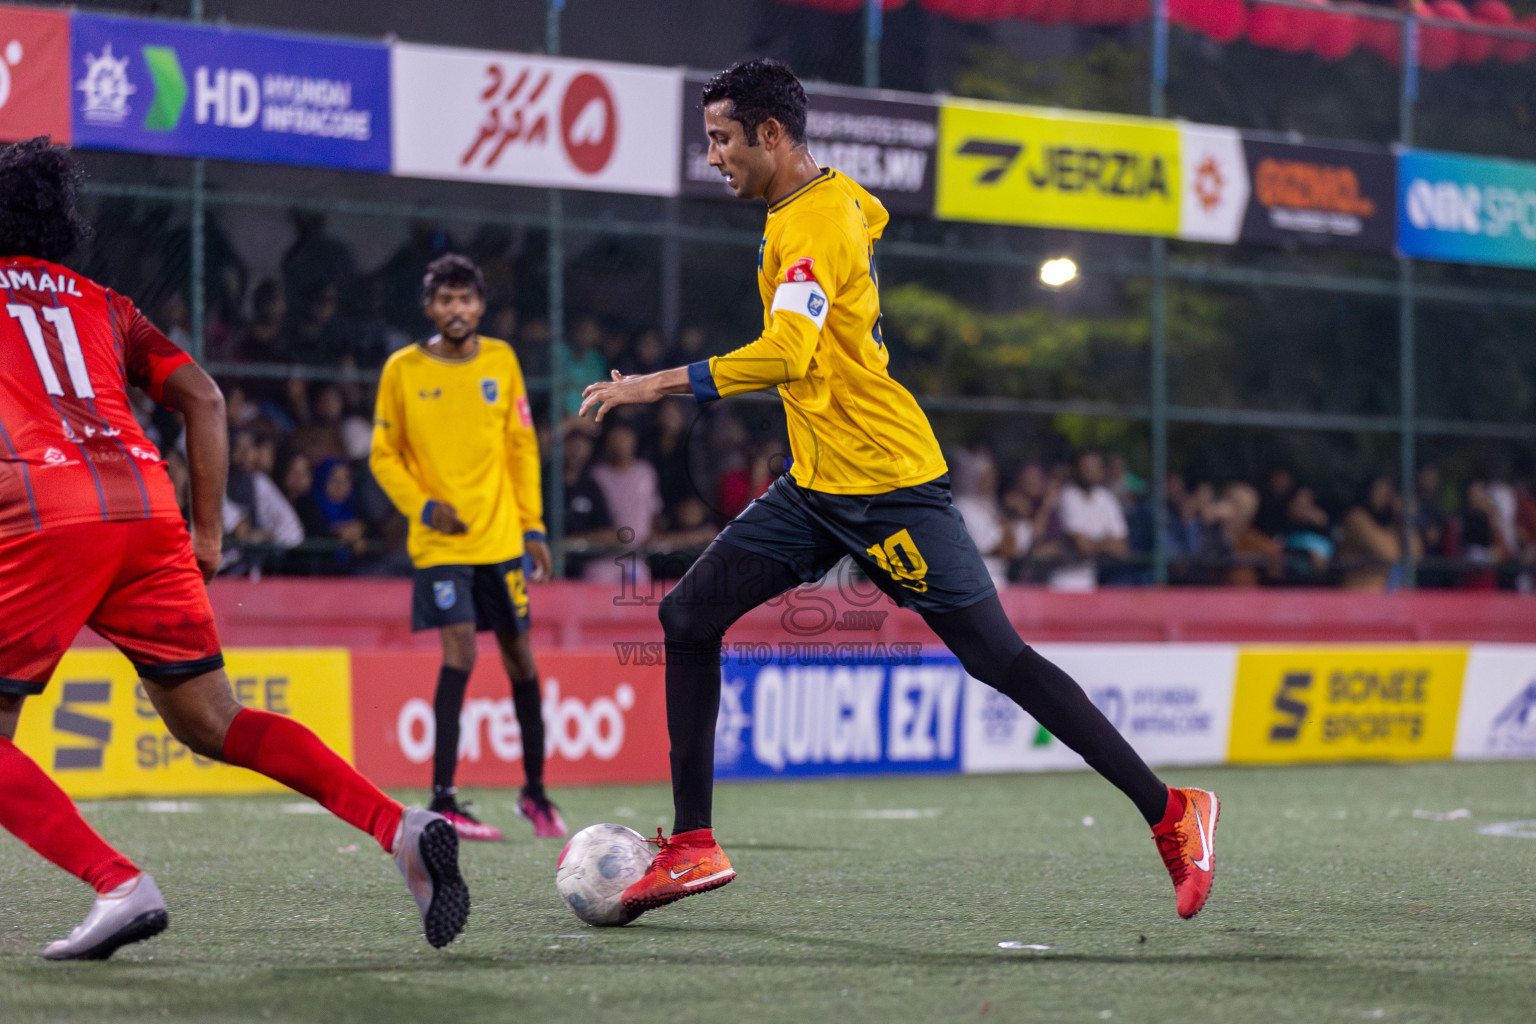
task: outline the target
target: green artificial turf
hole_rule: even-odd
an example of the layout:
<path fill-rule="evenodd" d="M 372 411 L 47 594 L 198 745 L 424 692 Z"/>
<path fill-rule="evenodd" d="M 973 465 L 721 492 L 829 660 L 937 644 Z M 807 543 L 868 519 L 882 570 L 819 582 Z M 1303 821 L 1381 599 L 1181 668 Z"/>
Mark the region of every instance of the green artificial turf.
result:
<path fill-rule="evenodd" d="M 1164 1022 L 1530 1021 L 1536 1018 L 1536 839 L 1480 834 L 1491 823 L 1536 819 L 1536 764 L 1203 769 L 1172 772 L 1173 782 L 1213 786 L 1223 798 L 1215 891 L 1205 913 L 1190 923 L 1175 917 L 1171 887 L 1146 831 L 1127 800 L 1087 774 L 861 780 L 720 786 L 716 828 L 740 875 L 729 887 L 653 912 L 626 929 L 589 929 L 564 911 L 552 886 L 559 841 L 535 841 L 512 813 L 512 791 L 473 793 L 486 820 L 508 827 L 508 843 L 466 845 L 464 859 L 475 905 L 467 933 L 447 950 L 431 951 L 392 864 L 366 837 L 325 816 L 290 813 L 297 798 L 200 800 L 181 813 L 146 811 L 139 800 L 86 804 L 89 819 L 155 874 L 172 909 L 170 931 L 100 964 L 47 964 L 37 956 L 47 940 L 67 934 L 88 909 L 89 891 L 9 838 L 0 838 L 0 1021 L 595 1021 L 1069 1021 Z M 613 820 L 651 833 L 670 806 L 665 789 L 653 786 L 556 792 L 572 827 Z M 1048 950 L 999 949 L 1000 941 L 1044 945 Z"/>

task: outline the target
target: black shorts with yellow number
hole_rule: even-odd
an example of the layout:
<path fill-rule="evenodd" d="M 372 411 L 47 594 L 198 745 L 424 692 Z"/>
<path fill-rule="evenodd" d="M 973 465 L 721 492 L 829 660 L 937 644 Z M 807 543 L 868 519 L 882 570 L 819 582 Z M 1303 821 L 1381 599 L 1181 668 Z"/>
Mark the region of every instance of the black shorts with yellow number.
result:
<path fill-rule="evenodd" d="M 473 621 L 478 631 L 526 633 L 531 625 L 522 558 L 487 565 L 441 565 L 415 569 L 413 574 L 412 629 L 418 631 Z"/>
<path fill-rule="evenodd" d="M 952 501 L 947 473 L 927 483 L 871 495 L 832 494 L 802 488 L 787 475 L 779 477 L 766 492 L 723 529 L 716 539 L 786 564 L 807 583 L 819 579 L 846 554 L 851 554 L 864 572 L 899 605 L 927 614 L 948 612 L 968 607 L 996 593 L 986 568 Z"/>

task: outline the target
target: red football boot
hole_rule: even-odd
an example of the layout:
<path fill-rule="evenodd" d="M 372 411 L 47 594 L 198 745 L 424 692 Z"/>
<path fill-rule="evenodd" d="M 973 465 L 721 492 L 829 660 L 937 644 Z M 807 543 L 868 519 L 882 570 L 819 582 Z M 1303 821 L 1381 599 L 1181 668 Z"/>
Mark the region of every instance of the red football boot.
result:
<path fill-rule="evenodd" d="M 1153 837 L 1174 884 L 1179 915 L 1187 920 L 1200 912 L 1208 897 L 1212 886 L 1214 871 L 1213 839 L 1220 811 L 1219 801 L 1214 793 L 1198 789 L 1170 789 L 1169 808 L 1164 820 L 1153 828 Z"/>
<path fill-rule="evenodd" d="M 624 907 L 634 915 L 699 893 L 716 889 L 730 882 L 736 876 L 729 860 L 714 839 L 711 829 L 699 829 L 664 837 L 659 828 L 657 839 L 647 841 L 657 844 L 660 848 L 646 876 L 626 889 L 621 898 Z"/>

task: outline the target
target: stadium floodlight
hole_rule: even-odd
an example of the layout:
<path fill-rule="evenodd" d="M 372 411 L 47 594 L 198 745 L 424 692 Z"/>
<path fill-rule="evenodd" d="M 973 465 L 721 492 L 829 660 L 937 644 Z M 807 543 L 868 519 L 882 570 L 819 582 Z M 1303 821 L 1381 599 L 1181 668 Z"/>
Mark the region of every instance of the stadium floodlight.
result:
<path fill-rule="evenodd" d="M 1077 275 L 1077 267 L 1074 261 L 1066 257 L 1059 257 L 1045 261 L 1042 265 L 1039 273 L 1040 279 L 1045 285 L 1055 288 L 1061 287 L 1076 279 Z"/>

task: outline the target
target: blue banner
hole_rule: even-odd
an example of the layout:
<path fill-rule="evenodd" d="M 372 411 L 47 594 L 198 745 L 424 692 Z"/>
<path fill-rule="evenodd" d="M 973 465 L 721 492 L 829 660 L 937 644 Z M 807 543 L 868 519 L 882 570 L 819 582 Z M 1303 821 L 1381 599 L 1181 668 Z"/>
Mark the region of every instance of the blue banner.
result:
<path fill-rule="evenodd" d="M 74 142 L 76 146 L 147 153 L 385 172 L 390 171 L 389 50 L 384 46 L 83 14 L 73 16 L 71 76 Z"/>
<path fill-rule="evenodd" d="M 781 649 L 762 644 L 755 659 L 747 646 L 737 645 L 723 669 L 722 700 L 716 735 L 716 777 L 720 779 L 756 779 L 826 775 L 959 772 L 961 765 L 961 708 L 967 679 L 957 660 L 946 654 L 922 654 L 916 645 L 867 644 L 848 658 L 808 651 L 800 644 L 784 644 Z"/>
<path fill-rule="evenodd" d="M 1489 160 L 1410 150 L 1398 155 L 1397 247 L 1403 255 L 1443 261 L 1536 268 L 1536 164 Z"/>

